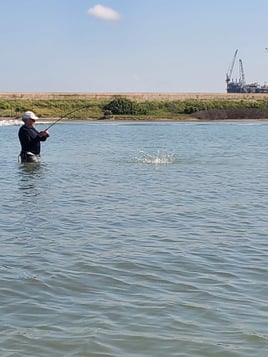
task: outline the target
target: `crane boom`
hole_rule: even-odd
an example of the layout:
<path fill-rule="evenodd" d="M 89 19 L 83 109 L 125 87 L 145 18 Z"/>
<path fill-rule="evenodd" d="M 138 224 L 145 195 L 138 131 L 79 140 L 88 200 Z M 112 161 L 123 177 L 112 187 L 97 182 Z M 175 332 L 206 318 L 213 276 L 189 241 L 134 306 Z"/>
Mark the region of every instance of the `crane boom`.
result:
<path fill-rule="evenodd" d="M 233 57 L 232 62 L 230 66 L 226 75 L 226 82 L 228 83 L 230 82 L 233 70 L 233 69 L 235 62 L 238 51 L 238 49 L 236 49 L 236 50 Z"/>
<path fill-rule="evenodd" d="M 246 84 L 245 83 L 245 76 L 244 71 L 243 64 L 241 59 L 239 59 L 239 83 L 242 85 Z"/>

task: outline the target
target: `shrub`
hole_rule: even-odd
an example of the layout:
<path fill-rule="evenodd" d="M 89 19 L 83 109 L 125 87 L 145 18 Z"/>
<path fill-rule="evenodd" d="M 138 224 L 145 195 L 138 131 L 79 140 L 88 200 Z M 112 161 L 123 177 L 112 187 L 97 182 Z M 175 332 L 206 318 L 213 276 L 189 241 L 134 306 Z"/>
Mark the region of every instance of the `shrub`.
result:
<path fill-rule="evenodd" d="M 116 115 L 128 115 L 147 114 L 147 111 L 145 107 L 138 103 L 126 98 L 118 97 L 117 97 L 103 107 L 104 112 L 105 111 L 109 111 Z"/>

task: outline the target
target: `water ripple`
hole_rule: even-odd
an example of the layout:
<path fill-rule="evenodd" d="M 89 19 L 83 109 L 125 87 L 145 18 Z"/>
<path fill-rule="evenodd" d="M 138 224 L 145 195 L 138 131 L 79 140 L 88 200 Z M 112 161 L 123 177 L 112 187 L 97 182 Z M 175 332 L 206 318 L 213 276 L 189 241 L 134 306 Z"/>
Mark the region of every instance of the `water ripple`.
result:
<path fill-rule="evenodd" d="M 213 357 L 218 356 L 266 356 L 268 344 L 267 319 L 268 315 L 267 254 L 267 221 L 265 213 L 268 207 L 267 163 L 264 155 L 268 137 L 268 126 L 218 124 L 198 125 L 156 125 L 93 125 L 73 123 L 61 125 L 62 137 L 70 138 L 77 137 L 77 142 L 69 152 L 61 140 L 53 139 L 45 146 L 43 163 L 34 167 L 22 166 L 7 159 L 7 155 L 16 158 L 17 150 L 12 142 L 17 130 L 15 126 L 4 126 L 6 154 L 2 154 L 1 187 L 1 240 L 0 261 L 1 323 L 0 356 L 114 356 L 118 357 L 173 356 Z M 144 153 L 156 153 L 132 159 L 141 146 Z M 166 150 L 167 137 L 172 150 Z"/>

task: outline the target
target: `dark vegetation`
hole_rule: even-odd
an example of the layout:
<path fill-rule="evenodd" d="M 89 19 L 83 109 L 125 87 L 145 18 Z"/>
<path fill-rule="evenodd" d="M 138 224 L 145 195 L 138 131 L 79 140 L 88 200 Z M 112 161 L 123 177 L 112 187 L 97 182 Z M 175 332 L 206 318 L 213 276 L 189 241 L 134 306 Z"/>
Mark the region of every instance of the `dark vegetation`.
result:
<path fill-rule="evenodd" d="M 85 119 L 127 119 L 142 120 L 165 119 L 182 120 L 195 118 L 200 120 L 233 119 L 253 119 L 268 118 L 268 100 L 264 99 L 244 99 L 240 100 L 228 99 L 200 99 L 145 101 L 142 102 L 128 99 L 122 96 L 115 96 L 112 100 L 96 99 L 91 100 L 70 98 L 60 99 L 30 99 L 32 100 L 18 98 L 9 100 L 4 99 L 0 99 L 0 117 L 20 117 L 23 112 L 27 110 L 32 110 L 42 118 L 56 118 L 63 117 L 82 120 Z"/>
<path fill-rule="evenodd" d="M 212 109 L 201 111 L 194 113 L 194 117 L 198 119 L 208 120 L 212 120 L 235 119 L 268 119 L 268 108 L 227 108 L 225 109 Z"/>

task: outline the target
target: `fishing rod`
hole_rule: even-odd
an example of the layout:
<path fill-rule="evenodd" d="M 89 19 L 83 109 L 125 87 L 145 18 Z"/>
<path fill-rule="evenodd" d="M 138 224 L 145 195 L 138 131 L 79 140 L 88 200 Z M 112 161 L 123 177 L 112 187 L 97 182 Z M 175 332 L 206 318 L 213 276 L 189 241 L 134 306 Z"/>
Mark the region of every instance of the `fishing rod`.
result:
<path fill-rule="evenodd" d="M 80 110 L 90 107 L 90 104 L 84 106 L 83 107 L 77 108 L 71 111 L 66 113 L 63 115 L 58 119 L 49 125 L 44 131 L 46 131 L 56 124 L 57 123 L 62 120 L 65 119 L 70 115 L 79 110 Z"/>

